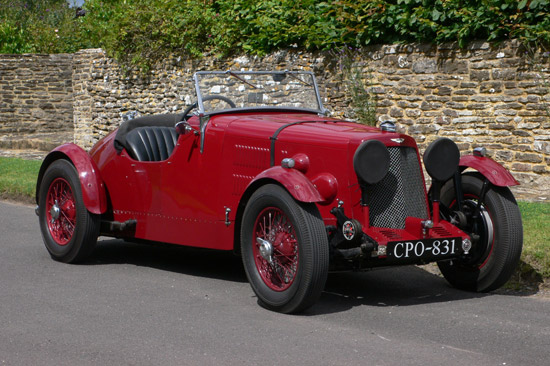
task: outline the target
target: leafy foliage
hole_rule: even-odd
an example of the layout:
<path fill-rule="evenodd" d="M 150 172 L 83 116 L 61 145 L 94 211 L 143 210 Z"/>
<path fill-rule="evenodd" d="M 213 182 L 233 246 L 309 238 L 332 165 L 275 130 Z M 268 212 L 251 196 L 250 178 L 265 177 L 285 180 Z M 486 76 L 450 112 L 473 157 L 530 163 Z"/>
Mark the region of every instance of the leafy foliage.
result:
<path fill-rule="evenodd" d="M 144 68 L 149 67 L 152 62 L 160 60 L 170 54 L 187 54 L 193 56 L 200 56 L 204 52 L 215 48 L 213 35 L 217 28 L 219 14 L 215 13 L 210 4 L 198 1 L 158 0 L 137 0 L 133 1 L 119 0 L 106 1 L 102 0 L 90 0 L 85 3 L 87 12 L 82 26 L 82 30 L 94 45 L 106 49 L 108 53 L 127 65 L 136 64 Z"/>
<path fill-rule="evenodd" d="M 0 0 L 0 53 L 51 53 L 74 52 L 89 45 L 80 38 L 80 21 L 76 19 L 74 10 L 70 8 L 66 0 Z"/>
<path fill-rule="evenodd" d="M 361 50 L 348 47 L 344 47 L 339 50 L 330 52 L 331 56 L 335 60 L 344 84 L 351 99 L 350 103 L 351 109 L 351 113 L 349 117 L 365 125 L 376 126 L 377 122 L 376 113 L 376 101 L 375 96 L 371 90 L 373 85 L 371 77 L 371 71 L 362 59 Z"/>
<path fill-rule="evenodd" d="M 414 42 L 442 42 L 457 41 L 461 47 L 476 39 L 496 41 L 514 38 L 527 42 L 550 43 L 550 0 L 341 0 L 331 1 L 307 0 L 85 0 L 86 16 L 77 18 L 65 0 L 0 0 L 0 52 L 18 53 L 29 52 L 71 52 L 79 48 L 101 47 L 126 65 L 136 65 L 144 69 L 169 54 L 200 56 L 206 53 L 221 55 L 239 52 L 261 55 L 283 48 L 296 48 L 309 50 L 338 49 L 346 45 L 355 48 L 377 43 Z"/>

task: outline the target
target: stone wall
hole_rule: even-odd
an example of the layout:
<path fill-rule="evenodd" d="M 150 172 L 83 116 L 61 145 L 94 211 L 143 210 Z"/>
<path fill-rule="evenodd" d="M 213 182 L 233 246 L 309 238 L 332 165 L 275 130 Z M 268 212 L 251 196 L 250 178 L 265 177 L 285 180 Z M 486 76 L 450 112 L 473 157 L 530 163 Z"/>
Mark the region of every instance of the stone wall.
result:
<path fill-rule="evenodd" d="M 549 56 L 543 53 L 529 55 L 518 43 L 508 42 L 497 46 L 479 41 L 460 51 L 455 45 L 401 45 L 373 47 L 366 50 L 356 59 L 372 83 L 371 91 L 376 95 L 378 120 L 395 120 L 403 131 L 415 137 L 423 150 L 430 142 L 441 136 L 451 137 L 464 153 L 478 146 L 486 146 L 490 156 L 507 167 L 522 184 L 516 191 L 545 199 L 550 197 L 550 85 Z M 347 117 L 350 107 L 350 100 L 337 65 L 339 61 L 333 52 L 312 54 L 295 51 L 283 51 L 261 58 L 244 56 L 228 60 L 209 58 L 194 60 L 174 58 L 165 61 L 145 79 L 133 74 L 123 75 L 118 65 L 100 50 L 86 50 L 75 54 L 74 65 L 82 65 L 74 80 L 75 98 L 75 141 L 87 148 L 119 125 L 125 113 L 135 112 L 139 115 L 180 111 L 195 100 L 192 78 L 193 72 L 201 70 L 250 69 L 257 70 L 266 69 L 311 70 L 315 72 L 325 104 L 337 116 Z"/>
<path fill-rule="evenodd" d="M 22 148 L 37 147 L 32 145 L 32 136 L 39 140 L 38 147 L 47 142 L 49 138 L 55 139 L 59 136 L 72 136 L 73 132 L 72 61 L 72 54 L 41 55 L 27 54 L 25 55 L 0 55 L 0 146 L 15 148 Z"/>
<path fill-rule="evenodd" d="M 490 156 L 507 167 L 522 184 L 515 192 L 535 198 L 550 199 L 550 56 L 546 53 L 530 54 L 517 43 L 507 42 L 497 45 L 479 41 L 462 50 L 455 45 L 394 45 L 371 47 L 360 53 L 354 51 L 355 60 L 372 84 L 370 90 L 376 97 L 378 120 L 395 120 L 403 131 L 415 137 L 422 149 L 430 142 L 441 136 L 451 137 L 465 153 L 478 146 L 486 146 Z M 127 113 L 142 115 L 181 111 L 195 100 L 192 76 L 195 71 L 204 70 L 248 69 L 311 70 L 316 74 L 325 105 L 335 116 L 348 117 L 350 109 L 349 92 L 342 81 L 341 58 L 333 52 L 311 54 L 295 50 L 278 52 L 262 58 L 244 56 L 223 60 L 211 57 L 195 60 L 174 57 L 164 61 L 145 78 L 133 73 L 124 74 L 118 64 L 99 49 L 89 49 L 70 55 L 45 55 L 0 56 L 0 136 L 15 133 L 29 133 L 40 130 L 74 131 L 74 142 L 88 149 L 99 139 L 117 127 Z"/>

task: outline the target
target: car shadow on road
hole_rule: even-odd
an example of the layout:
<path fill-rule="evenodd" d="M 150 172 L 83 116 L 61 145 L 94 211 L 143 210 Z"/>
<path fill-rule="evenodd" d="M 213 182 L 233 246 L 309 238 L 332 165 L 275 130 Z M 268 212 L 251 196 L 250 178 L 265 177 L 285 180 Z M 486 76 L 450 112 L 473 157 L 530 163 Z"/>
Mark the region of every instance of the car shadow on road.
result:
<path fill-rule="evenodd" d="M 358 306 L 374 306 L 378 307 L 409 306 L 453 301 L 491 296 L 493 294 L 467 292 L 453 288 L 440 276 L 417 266 L 403 266 L 359 272 L 330 273 L 324 290 L 319 300 L 314 306 L 303 313 L 303 315 L 318 315 L 342 312 Z M 209 278 L 238 283 L 247 283 L 247 278 L 240 258 L 231 252 L 188 247 L 176 245 L 127 242 L 119 239 L 105 239 L 99 241 L 95 251 L 86 265 L 100 265 L 127 264 L 158 269 L 186 275 Z M 505 293 L 499 289 L 498 295 L 524 296 L 529 294 L 513 292 Z"/>
<path fill-rule="evenodd" d="M 158 269 L 193 276 L 218 279 L 242 283 L 247 281 L 246 275 L 240 259 L 231 252 L 205 249 L 166 244 L 153 244 L 128 242 L 117 239 L 110 239 L 106 240 L 99 240 L 95 250 L 86 265 L 128 264 Z"/>
<path fill-rule="evenodd" d="M 441 277 L 416 266 L 405 266 L 382 269 L 378 269 L 366 272 L 344 273 L 333 273 L 329 275 L 325 289 L 318 303 L 306 313 L 313 315 L 335 313 L 345 311 L 357 306 L 389 307 L 394 306 L 410 306 L 434 303 L 438 303 L 491 296 L 490 294 L 468 292 L 454 289 Z"/>

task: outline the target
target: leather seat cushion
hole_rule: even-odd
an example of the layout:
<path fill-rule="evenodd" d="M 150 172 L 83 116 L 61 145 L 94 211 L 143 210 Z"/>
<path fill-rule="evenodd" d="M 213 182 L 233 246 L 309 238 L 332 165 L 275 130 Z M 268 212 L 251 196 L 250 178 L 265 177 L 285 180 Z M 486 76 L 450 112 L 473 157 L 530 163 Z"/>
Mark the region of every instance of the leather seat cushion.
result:
<path fill-rule="evenodd" d="M 174 127 L 150 126 L 145 127 L 139 127 L 132 130 L 126 135 L 126 147 L 127 151 L 132 158 L 139 161 L 160 161 L 168 159 L 172 152 L 177 142 L 178 137 Z"/>

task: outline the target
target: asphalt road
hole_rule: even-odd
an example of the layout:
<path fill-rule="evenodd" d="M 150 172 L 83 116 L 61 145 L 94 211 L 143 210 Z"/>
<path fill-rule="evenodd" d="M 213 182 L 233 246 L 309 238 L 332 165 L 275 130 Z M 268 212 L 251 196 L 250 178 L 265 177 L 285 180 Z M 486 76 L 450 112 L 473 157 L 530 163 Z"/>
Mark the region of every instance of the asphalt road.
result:
<path fill-rule="evenodd" d="M 84 265 L 66 265 L 51 260 L 42 242 L 33 207 L 0 202 L 0 365 L 340 365 L 550 365 L 550 300 L 542 298 L 505 295 L 479 295 L 454 290 L 442 279 L 417 267 L 406 267 L 351 274 L 330 274 L 326 289 L 318 303 L 304 314 L 290 316 L 270 312 L 258 306 L 239 259 L 230 254 L 178 247 L 135 244 L 102 238 L 92 259 Z"/>

